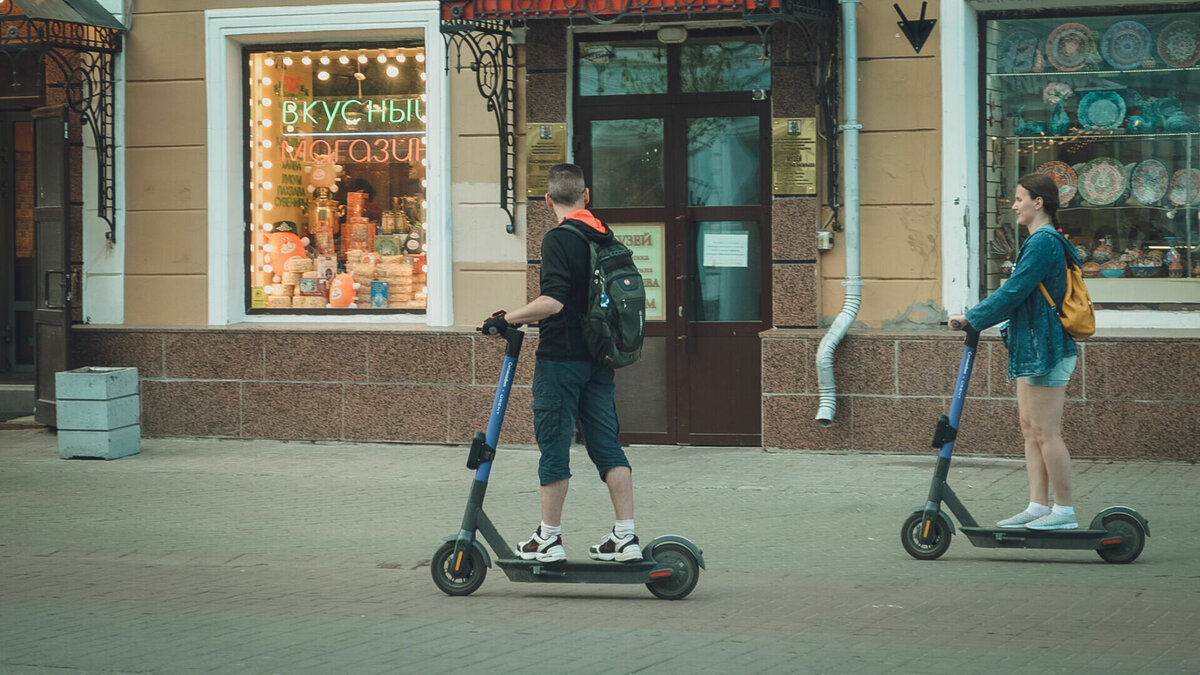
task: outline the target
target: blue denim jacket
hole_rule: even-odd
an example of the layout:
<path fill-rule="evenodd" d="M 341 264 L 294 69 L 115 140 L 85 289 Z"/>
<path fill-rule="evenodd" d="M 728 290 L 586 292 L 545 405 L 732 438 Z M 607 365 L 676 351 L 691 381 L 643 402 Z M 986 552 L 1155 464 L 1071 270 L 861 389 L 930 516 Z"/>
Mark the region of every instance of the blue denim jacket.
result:
<path fill-rule="evenodd" d="M 981 331 L 1006 319 L 1009 323 L 1000 330 L 1009 353 L 1008 378 L 1046 375 L 1063 357 L 1077 354 L 1076 345 L 1063 328 L 1054 308 L 1050 306 L 1038 288 L 1038 282 L 1044 283 L 1053 300 L 1061 302 L 1066 290 L 1065 256 L 1069 254 L 1076 265 L 1080 264 L 1078 257 L 1065 238 L 1050 225 L 1045 225 L 1029 236 L 1021 246 L 1011 277 L 990 295 L 966 312 L 967 320 L 974 329 Z"/>

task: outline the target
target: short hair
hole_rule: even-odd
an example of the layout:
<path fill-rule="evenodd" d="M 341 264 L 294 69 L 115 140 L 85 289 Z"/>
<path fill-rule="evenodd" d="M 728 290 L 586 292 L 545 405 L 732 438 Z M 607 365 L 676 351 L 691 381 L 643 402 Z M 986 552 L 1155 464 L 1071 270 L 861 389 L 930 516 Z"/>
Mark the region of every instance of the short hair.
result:
<path fill-rule="evenodd" d="M 586 187 L 583 170 L 578 166 L 567 162 L 550 167 L 548 174 L 548 186 L 547 193 L 556 204 L 567 206 L 578 204 L 583 198 L 583 194 Z"/>

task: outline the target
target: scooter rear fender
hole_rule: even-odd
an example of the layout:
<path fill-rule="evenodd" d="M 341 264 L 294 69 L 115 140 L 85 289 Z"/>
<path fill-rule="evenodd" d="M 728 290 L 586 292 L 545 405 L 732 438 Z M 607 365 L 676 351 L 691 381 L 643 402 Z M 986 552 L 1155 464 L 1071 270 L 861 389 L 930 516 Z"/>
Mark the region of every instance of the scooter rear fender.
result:
<path fill-rule="evenodd" d="M 661 535 L 652 540 L 645 549 L 652 554 L 654 547 L 660 544 L 669 542 L 681 544 L 692 553 L 700 567 L 706 569 L 701 550 L 692 542 L 686 538 L 679 535 Z"/>
<path fill-rule="evenodd" d="M 1111 506 L 1104 509 L 1095 516 L 1091 522 L 1090 529 L 1097 530 L 1104 530 L 1103 519 L 1109 515 L 1116 513 L 1123 513 L 1129 515 L 1134 518 L 1141 524 L 1146 536 L 1150 536 L 1150 530 L 1148 525 L 1148 521 L 1135 510 L 1130 507 L 1122 506 Z"/>

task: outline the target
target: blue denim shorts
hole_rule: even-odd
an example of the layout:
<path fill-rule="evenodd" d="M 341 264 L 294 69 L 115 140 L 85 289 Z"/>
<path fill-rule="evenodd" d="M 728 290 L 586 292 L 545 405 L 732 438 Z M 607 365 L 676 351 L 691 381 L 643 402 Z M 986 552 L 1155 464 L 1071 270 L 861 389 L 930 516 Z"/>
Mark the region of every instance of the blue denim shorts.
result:
<path fill-rule="evenodd" d="M 630 465 L 618 439 L 619 427 L 615 406 L 614 370 L 591 362 L 538 359 L 535 366 L 532 403 L 535 437 L 541 452 L 538 472 L 541 486 L 570 478 L 569 453 L 577 418 L 581 424 L 586 449 L 602 480 L 611 468 Z"/>
<path fill-rule="evenodd" d="M 1062 387 L 1067 385 L 1075 368 L 1077 360 L 1077 355 L 1064 356 L 1047 374 L 1038 376 L 1030 376 L 1025 378 L 1027 383 L 1032 386 L 1053 387 Z"/>

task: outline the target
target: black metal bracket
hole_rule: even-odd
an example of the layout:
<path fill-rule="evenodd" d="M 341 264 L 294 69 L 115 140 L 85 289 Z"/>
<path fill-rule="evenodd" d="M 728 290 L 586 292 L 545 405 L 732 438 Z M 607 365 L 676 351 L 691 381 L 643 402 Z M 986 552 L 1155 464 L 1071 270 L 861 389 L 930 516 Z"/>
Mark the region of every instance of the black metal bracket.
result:
<path fill-rule="evenodd" d="M 23 53 L 38 54 L 39 72 L 43 72 L 45 59 L 49 59 L 61 72 L 68 107 L 80 116 L 80 122 L 91 129 L 96 148 L 98 181 L 98 215 L 108 224 L 107 240 L 115 243 L 115 153 L 113 148 L 115 123 L 114 110 L 115 55 L 121 51 L 121 29 L 63 21 L 33 18 L 15 12 L 13 3 L 9 2 L 0 12 L 0 53 L 5 54 L 14 68 Z"/>
<path fill-rule="evenodd" d="M 515 180 L 516 166 L 515 97 L 515 55 L 509 26 L 502 21 L 486 20 L 469 21 L 458 18 L 443 21 L 440 28 L 446 40 L 448 56 L 451 46 L 456 50 L 454 68 L 457 73 L 466 68 L 474 72 L 478 89 L 496 120 L 500 149 L 500 207 L 508 216 L 506 232 L 515 234 Z M 463 49 L 469 51 L 468 62 L 463 62 Z M 452 15 L 458 6 L 451 9 Z M 451 67 L 448 58 L 447 68 Z"/>

